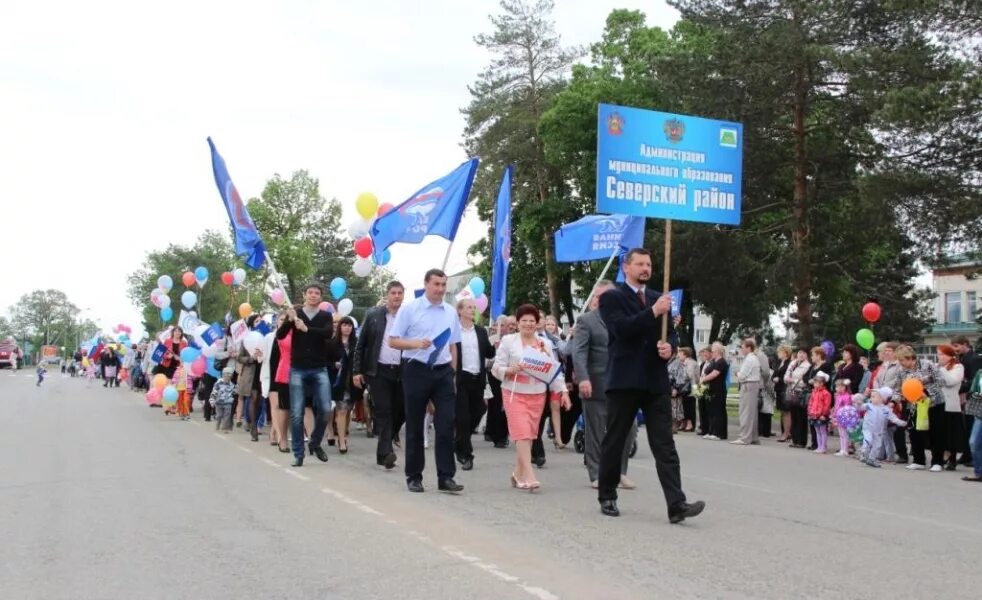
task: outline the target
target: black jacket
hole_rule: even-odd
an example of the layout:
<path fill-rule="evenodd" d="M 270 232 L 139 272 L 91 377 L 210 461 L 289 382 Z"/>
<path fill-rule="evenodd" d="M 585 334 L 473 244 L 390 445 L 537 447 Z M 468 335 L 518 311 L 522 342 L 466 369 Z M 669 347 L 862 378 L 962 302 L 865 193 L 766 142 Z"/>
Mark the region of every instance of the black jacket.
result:
<path fill-rule="evenodd" d="M 327 311 L 319 311 L 312 319 L 308 318 L 301 307 L 297 312 L 297 318 L 303 320 L 309 330 L 304 332 L 294 328 L 294 323 L 290 321 L 285 322 L 277 331 L 276 339 L 284 339 L 292 328 L 293 330 L 291 349 L 291 368 L 308 369 L 324 368 L 326 366 L 327 342 L 333 335 L 333 317 Z"/>
<path fill-rule="evenodd" d="M 960 356 L 960 361 L 964 368 L 965 374 L 960 389 L 960 393 L 968 393 L 970 387 L 974 379 L 975 375 L 982 367 L 982 356 L 977 355 L 972 349 Z"/>
<path fill-rule="evenodd" d="M 487 381 L 487 370 L 486 361 L 495 357 L 495 348 L 490 342 L 487 329 L 479 325 L 475 325 L 475 329 L 478 342 L 480 371 L 479 374 L 480 384 L 483 388 Z M 456 371 L 458 375 L 462 370 L 463 355 L 462 354 L 462 343 L 455 343 L 457 354 L 457 367 Z"/>
<path fill-rule="evenodd" d="M 660 338 L 662 317 L 655 317 L 650 308 L 662 294 L 649 289 L 645 290 L 645 300 L 644 304 L 625 282 L 601 295 L 599 308 L 600 314 L 608 330 L 608 358 L 606 391 L 627 390 L 640 390 L 652 393 L 669 395 L 671 391 L 667 366 L 668 362 L 658 356 L 657 343 Z M 675 349 L 678 343 L 673 325 L 669 323 L 669 341 Z"/>
<path fill-rule="evenodd" d="M 367 312 L 359 334 L 353 358 L 352 374 L 373 377 L 377 374 L 378 360 L 385 332 L 387 307 L 383 306 L 371 309 Z"/>

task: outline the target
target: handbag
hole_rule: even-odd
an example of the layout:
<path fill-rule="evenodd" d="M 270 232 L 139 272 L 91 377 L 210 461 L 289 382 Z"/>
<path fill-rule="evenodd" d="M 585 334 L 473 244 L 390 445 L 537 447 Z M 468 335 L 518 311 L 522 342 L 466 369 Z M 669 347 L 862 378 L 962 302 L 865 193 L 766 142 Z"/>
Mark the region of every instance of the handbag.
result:
<path fill-rule="evenodd" d="M 982 393 L 979 392 L 969 393 L 966 399 L 965 409 L 964 410 L 965 414 L 970 415 L 976 418 L 982 418 Z"/>

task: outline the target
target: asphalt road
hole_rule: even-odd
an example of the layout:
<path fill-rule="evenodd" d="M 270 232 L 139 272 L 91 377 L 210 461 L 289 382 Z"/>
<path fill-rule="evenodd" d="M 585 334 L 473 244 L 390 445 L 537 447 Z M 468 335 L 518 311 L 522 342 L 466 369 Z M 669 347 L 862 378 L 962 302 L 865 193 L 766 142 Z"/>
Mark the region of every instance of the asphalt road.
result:
<path fill-rule="evenodd" d="M 507 481 L 514 455 L 475 438 L 476 470 L 457 474 L 466 491 L 460 497 L 437 493 L 432 453 L 428 457 L 425 494 L 408 494 L 400 468 L 388 473 L 374 464 L 374 441 L 355 435 L 346 457 L 333 450 L 327 465 L 310 458 L 301 470 L 288 468 L 289 458 L 264 442 L 252 443 L 242 431 L 220 436 L 196 414 L 192 423 L 164 417 L 159 409 L 148 409 L 141 395 L 53 375 L 37 389 L 29 372 L 0 374 L 0 596 L 13 599 L 178 598 L 333 598 L 592 599 L 623 598 L 975 598 L 982 585 L 982 486 L 959 481 L 963 473 L 910 472 L 893 465 L 875 471 L 851 459 L 815 455 L 764 441 L 763 447 L 739 447 L 678 435 L 686 494 L 709 503 L 705 514 L 682 525 L 669 525 L 650 453 L 643 446 L 629 472 L 640 488 L 622 493 L 618 520 L 601 516 L 578 453 L 549 451 L 547 466 L 538 474 L 544 489 L 534 494 L 512 490 Z"/>

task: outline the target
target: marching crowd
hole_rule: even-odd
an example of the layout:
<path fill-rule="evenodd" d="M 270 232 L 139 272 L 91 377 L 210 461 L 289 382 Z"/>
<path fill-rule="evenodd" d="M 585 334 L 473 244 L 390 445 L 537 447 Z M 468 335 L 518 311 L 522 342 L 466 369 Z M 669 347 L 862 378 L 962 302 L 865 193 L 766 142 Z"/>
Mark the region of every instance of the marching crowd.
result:
<path fill-rule="evenodd" d="M 484 420 L 484 439 L 499 449 L 514 445 L 515 461 L 509 484 L 516 489 L 533 491 L 541 487 L 534 467 L 546 464 L 544 436 L 560 451 L 577 435 L 589 481 L 597 490 L 603 514 L 617 516 L 616 490 L 636 487 L 626 473 L 639 422 L 644 424 L 673 523 L 700 513 L 703 503 L 688 504 L 682 491 L 673 434 L 691 432 L 709 440 L 750 447 L 778 434 L 777 442 L 826 454 L 831 435 L 838 435 L 838 457 L 854 456 L 874 467 L 885 461 L 936 472 L 974 464 L 974 472 L 962 479 L 982 482 L 982 360 L 964 337 L 938 347 L 937 362 L 918 359 L 910 345 L 881 342 L 872 364 L 855 345 L 845 345 L 835 358 L 826 347 L 794 349 L 780 345 L 773 360 L 751 339 L 742 340 L 736 361 L 719 341 L 699 351 L 658 341 L 657 328 L 670 308 L 669 300 L 644 286 L 650 274 L 650 258 L 643 249 L 630 253 L 625 262 L 626 283 L 599 282 L 590 306 L 567 336 L 561 335 L 557 321 L 528 303 L 486 328 L 475 323 L 476 303 L 465 297 L 454 307 L 444 302 L 447 276 L 437 269 L 427 272 L 424 294 L 406 302 L 403 284 L 389 282 L 384 301 L 367 313 L 358 331 L 353 320 L 319 310 L 323 291 L 317 283 L 306 286 L 303 305 L 283 309 L 261 343 L 250 349 L 228 329 L 212 350 L 214 368 L 199 374 L 180 359 L 190 340 L 178 326 L 164 336 L 164 353 L 155 363 L 146 344 L 134 345 L 122 355 L 110 346 L 90 360 L 80 352 L 74 366 L 91 379 L 99 374 L 108 388 L 125 381 L 135 390 L 147 390 L 148 403 L 189 420 L 195 396 L 200 402 L 204 419 L 226 433 L 242 427 L 255 443 L 266 434 L 270 445 L 293 455 L 292 467 L 302 467 L 307 456 L 329 461 L 323 442 L 346 455 L 352 427 L 375 439 L 376 464 L 390 471 L 399 462 L 395 450 L 402 447 L 407 489 L 424 492 L 425 449 L 434 443 L 438 490 L 459 493 L 464 487 L 455 481 L 457 469 L 472 471 L 476 459 L 472 438 Z M 738 426 L 731 440 L 726 398 L 733 382 L 738 386 Z M 249 331 L 262 329 L 262 318 L 254 314 L 244 321 Z M 178 391 L 176 400 L 154 392 L 169 384 Z M 547 379 L 529 365 L 557 366 Z"/>

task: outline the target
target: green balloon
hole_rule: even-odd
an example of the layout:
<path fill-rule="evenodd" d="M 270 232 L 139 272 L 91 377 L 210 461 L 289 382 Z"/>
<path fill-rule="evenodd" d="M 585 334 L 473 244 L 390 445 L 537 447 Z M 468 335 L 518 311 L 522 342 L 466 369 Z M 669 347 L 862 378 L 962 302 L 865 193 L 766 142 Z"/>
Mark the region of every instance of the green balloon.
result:
<path fill-rule="evenodd" d="M 870 350 L 873 346 L 875 342 L 875 335 L 873 331 L 867 328 L 862 328 L 856 332 L 856 341 L 860 347 L 866 350 Z"/>

